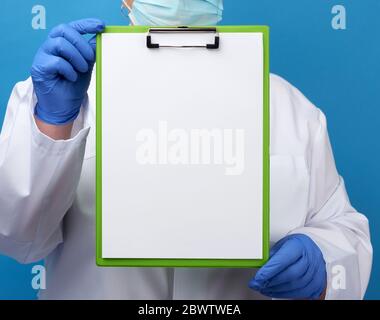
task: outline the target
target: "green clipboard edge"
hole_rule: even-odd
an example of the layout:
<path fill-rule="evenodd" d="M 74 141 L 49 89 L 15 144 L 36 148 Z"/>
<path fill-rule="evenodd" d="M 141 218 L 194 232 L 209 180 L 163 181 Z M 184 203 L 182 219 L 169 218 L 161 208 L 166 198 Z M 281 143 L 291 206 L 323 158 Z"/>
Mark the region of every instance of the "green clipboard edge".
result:
<path fill-rule="evenodd" d="M 270 205 L 270 156 L 269 152 L 270 140 L 270 96 L 269 53 L 269 27 L 265 26 L 217 26 L 217 30 L 221 33 L 262 33 L 264 42 L 264 100 L 263 121 L 264 125 L 263 142 L 264 149 L 263 156 L 263 259 L 254 260 L 248 259 L 240 259 L 236 260 L 226 259 L 140 259 L 106 259 L 102 258 L 102 163 L 102 125 L 101 111 L 102 107 L 102 34 L 97 34 L 97 46 L 96 53 L 97 57 L 96 72 L 96 264 L 101 267 L 183 267 L 206 268 L 253 268 L 263 266 L 269 258 L 269 241 L 270 237 L 269 233 Z M 151 27 L 149 26 L 110 26 L 105 28 L 104 33 L 147 33 Z"/>

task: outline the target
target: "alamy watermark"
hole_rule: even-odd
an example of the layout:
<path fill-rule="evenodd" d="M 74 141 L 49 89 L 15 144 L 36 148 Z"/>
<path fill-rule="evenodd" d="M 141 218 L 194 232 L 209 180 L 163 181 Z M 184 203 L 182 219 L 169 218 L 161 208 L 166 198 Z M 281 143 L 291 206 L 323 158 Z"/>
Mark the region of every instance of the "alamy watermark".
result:
<path fill-rule="evenodd" d="M 334 16 L 331 22 L 332 28 L 335 30 L 346 30 L 347 28 L 347 23 L 346 10 L 345 6 L 341 5 L 336 5 L 332 8 L 331 12 Z"/>
<path fill-rule="evenodd" d="M 168 121 L 159 121 L 157 128 L 144 128 L 138 131 L 136 135 L 136 141 L 138 144 L 136 151 L 136 160 L 139 165 L 189 165 L 193 166 L 206 165 L 213 165 L 224 166 L 224 171 L 225 175 L 242 175 L 245 169 L 245 131 L 242 129 L 222 129 L 218 128 L 208 129 L 185 129 L 181 128 L 169 129 Z"/>
<path fill-rule="evenodd" d="M 331 268 L 331 285 L 332 289 L 337 290 L 346 290 L 347 285 L 346 280 L 346 269 L 344 266 L 340 265 L 333 265 Z"/>
<path fill-rule="evenodd" d="M 42 5 L 34 5 L 31 10 L 31 14 L 33 15 L 31 23 L 32 28 L 35 30 L 45 30 L 46 28 L 46 8 Z"/>
<path fill-rule="evenodd" d="M 31 285 L 34 290 L 42 290 L 46 289 L 46 270 L 44 266 L 42 265 L 34 265 L 32 268 L 31 273 L 35 276 L 33 276 L 31 281 Z"/>

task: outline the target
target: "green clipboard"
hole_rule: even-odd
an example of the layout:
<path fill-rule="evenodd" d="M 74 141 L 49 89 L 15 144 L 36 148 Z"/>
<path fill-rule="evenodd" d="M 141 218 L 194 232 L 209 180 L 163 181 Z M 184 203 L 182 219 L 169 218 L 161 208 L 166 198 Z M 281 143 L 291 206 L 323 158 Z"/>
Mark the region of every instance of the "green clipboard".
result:
<path fill-rule="evenodd" d="M 96 52 L 97 56 L 96 71 L 96 265 L 103 267 L 180 267 L 211 268 L 253 268 L 263 266 L 269 258 L 269 241 L 270 197 L 270 155 L 269 151 L 270 135 L 270 85 L 269 62 L 269 27 L 265 26 L 217 26 L 216 28 L 218 33 L 260 33 L 263 35 L 264 61 L 264 92 L 263 96 L 264 100 L 263 111 L 263 187 L 263 234 L 262 232 L 263 240 L 263 259 L 240 259 L 236 260 L 226 259 L 161 259 L 139 258 L 125 259 L 103 258 L 102 253 L 102 147 L 102 34 L 97 34 L 97 47 Z M 144 26 L 108 26 L 103 33 L 148 33 L 152 27 Z"/>

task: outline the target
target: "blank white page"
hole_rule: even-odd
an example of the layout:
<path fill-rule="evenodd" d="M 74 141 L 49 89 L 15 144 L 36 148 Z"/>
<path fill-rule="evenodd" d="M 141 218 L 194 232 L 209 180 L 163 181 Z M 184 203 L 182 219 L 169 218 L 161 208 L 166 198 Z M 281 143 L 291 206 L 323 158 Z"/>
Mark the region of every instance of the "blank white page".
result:
<path fill-rule="evenodd" d="M 263 36 L 259 33 L 221 33 L 220 50 L 163 48 L 154 50 L 146 48 L 146 34 L 139 33 L 125 34 L 106 33 L 102 36 L 102 258 L 262 259 L 263 224 L 262 209 L 263 189 Z M 187 41 L 186 35 L 176 34 L 171 36 L 170 43 Z M 150 161 L 145 165 L 141 159 L 141 149 Z M 161 41 L 158 34 L 153 41 Z"/>

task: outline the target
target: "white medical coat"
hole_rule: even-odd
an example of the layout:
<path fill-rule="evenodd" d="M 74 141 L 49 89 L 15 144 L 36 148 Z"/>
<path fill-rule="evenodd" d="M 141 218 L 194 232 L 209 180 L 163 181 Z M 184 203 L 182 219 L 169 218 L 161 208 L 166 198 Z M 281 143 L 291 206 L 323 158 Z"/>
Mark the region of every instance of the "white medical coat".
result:
<path fill-rule="evenodd" d="M 44 299 L 265 299 L 260 294 L 248 288 L 248 282 L 255 273 L 255 269 L 185 269 L 163 268 L 99 268 L 95 262 L 95 79 L 91 84 L 80 114 L 75 122 L 71 140 L 56 142 L 40 132 L 36 126 L 33 115 L 36 99 L 31 78 L 15 86 L 9 102 L 0 138 L 0 252 L 16 259 L 23 264 L 45 259 L 47 275 L 47 289 L 40 291 L 40 297 Z M 311 237 L 320 248 L 326 261 L 328 278 L 327 299 L 362 299 L 369 280 L 372 261 L 372 250 L 367 219 L 352 207 L 347 196 L 343 180 L 337 172 L 330 144 L 324 115 L 295 88 L 279 77 L 271 75 L 271 245 L 290 233 L 302 233 Z"/>

